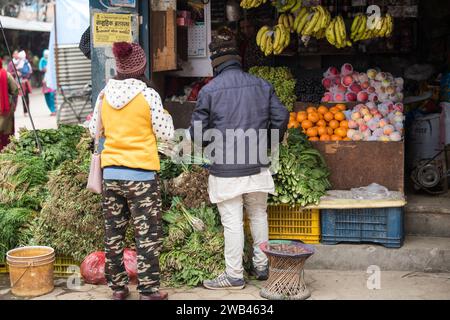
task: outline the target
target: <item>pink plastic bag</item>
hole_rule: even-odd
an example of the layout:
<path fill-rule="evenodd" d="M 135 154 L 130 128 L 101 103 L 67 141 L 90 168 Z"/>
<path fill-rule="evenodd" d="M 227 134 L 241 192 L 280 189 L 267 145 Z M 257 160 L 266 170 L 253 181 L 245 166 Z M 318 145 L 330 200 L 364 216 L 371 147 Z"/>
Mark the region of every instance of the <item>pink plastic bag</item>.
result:
<path fill-rule="evenodd" d="M 82 276 L 85 282 L 90 284 L 103 285 L 107 284 L 107 281 L 105 277 L 105 253 L 101 251 L 97 251 L 90 254 L 85 258 L 80 267 Z M 135 285 L 137 282 L 137 256 L 135 250 L 125 249 L 124 252 L 124 262 L 125 268 L 128 274 L 130 283 Z"/>

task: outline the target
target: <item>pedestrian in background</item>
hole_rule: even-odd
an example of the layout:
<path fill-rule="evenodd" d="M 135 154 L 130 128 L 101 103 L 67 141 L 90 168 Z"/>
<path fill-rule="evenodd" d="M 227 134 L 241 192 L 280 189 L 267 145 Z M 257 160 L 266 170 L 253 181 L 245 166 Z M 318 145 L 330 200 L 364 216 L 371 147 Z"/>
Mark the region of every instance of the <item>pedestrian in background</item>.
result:
<path fill-rule="evenodd" d="M 43 55 L 39 62 L 39 70 L 43 73 L 42 88 L 45 97 L 46 103 L 51 113 L 51 116 L 55 116 L 56 114 L 54 90 L 51 88 L 47 86 L 46 79 L 47 66 L 48 64 L 49 50 L 45 49 L 43 53 Z"/>
<path fill-rule="evenodd" d="M 3 67 L 3 63 L 0 58 L 0 152 L 10 141 L 10 136 L 14 134 L 14 115 L 18 93 L 18 88 L 14 79 L 11 74 L 6 71 Z"/>
<path fill-rule="evenodd" d="M 26 52 L 23 50 L 18 53 L 17 64 L 15 63 L 22 90 L 19 94 L 23 94 L 23 111 L 25 116 L 28 115 L 28 111 L 25 105 L 25 101 L 29 110 L 30 106 L 29 94 L 32 92 L 30 80 L 33 71 L 31 65 L 26 57 Z"/>

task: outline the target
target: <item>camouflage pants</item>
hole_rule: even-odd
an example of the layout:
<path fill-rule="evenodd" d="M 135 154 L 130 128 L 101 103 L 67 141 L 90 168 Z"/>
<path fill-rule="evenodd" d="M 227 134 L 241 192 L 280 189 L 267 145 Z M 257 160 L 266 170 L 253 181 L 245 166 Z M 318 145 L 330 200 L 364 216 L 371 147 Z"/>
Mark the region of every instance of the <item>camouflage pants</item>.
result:
<path fill-rule="evenodd" d="M 128 276 L 125 269 L 123 260 L 124 242 L 127 227 L 131 218 L 134 229 L 137 253 L 138 289 L 139 293 L 150 293 L 158 291 L 160 283 L 159 254 L 162 241 L 161 210 L 161 202 L 160 189 L 158 180 L 137 182 L 133 181 L 106 180 L 103 184 L 103 212 L 105 220 L 105 253 L 106 257 L 105 268 L 105 275 L 109 286 L 114 290 L 119 290 L 128 284 Z"/>

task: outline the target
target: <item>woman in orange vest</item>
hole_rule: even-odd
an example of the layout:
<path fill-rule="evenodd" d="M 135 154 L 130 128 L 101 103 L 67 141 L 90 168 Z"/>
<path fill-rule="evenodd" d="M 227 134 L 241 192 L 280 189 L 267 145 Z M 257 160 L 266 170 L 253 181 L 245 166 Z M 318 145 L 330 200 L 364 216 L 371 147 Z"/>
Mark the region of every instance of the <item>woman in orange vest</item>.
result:
<path fill-rule="evenodd" d="M 125 300 L 129 293 L 127 285 L 128 277 L 123 263 L 124 241 L 126 231 L 130 218 L 133 224 L 137 251 L 138 285 L 141 300 L 160 300 L 167 299 L 167 294 L 159 291 L 160 279 L 158 258 L 162 240 L 161 211 L 161 197 L 157 171 L 161 169 L 158 155 L 157 140 L 169 141 L 173 138 L 174 130 L 171 116 L 164 110 L 159 94 L 149 86 L 150 82 L 144 75 L 147 60 L 144 50 L 136 43 L 119 42 L 112 45 L 116 63 L 117 76 L 110 80 L 99 95 L 90 124 L 91 134 L 95 135 L 97 119 L 100 113 L 103 128 L 104 144 L 101 154 L 101 165 L 103 169 L 103 210 L 105 221 L 105 252 L 106 256 L 105 275 L 113 292 L 113 300 Z"/>

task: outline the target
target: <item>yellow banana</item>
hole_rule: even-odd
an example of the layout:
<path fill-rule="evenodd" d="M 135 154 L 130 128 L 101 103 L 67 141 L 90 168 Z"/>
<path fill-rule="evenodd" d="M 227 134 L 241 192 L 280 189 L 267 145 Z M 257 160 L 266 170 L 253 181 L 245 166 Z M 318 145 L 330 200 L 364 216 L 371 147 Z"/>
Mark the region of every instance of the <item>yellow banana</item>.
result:
<path fill-rule="evenodd" d="M 307 14 L 307 9 L 304 7 L 302 7 L 300 11 L 296 17 L 294 21 L 294 30 L 297 30 L 299 24 L 304 15 Z"/>
<path fill-rule="evenodd" d="M 270 30 L 269 26 L 265 25 L 266 26 L 261 27 L 257 34 L 256 38 L 256 42 L 259 47 L 261 44 L 261 40 L 265 32 L 268 32 L 266 31 Z"/>
<path fill-rule="evenodd" d="M 293 32 L 294 22 L 294 18 L 292 14 L 288 14 L 289 24 L 290 33 L 291 32 Z"/>
<path fill-rule="evenodd" d="M 337 44 L 336 43 L 336 39 L 334 31 L 334 26 L 335 20 L 332 20 L 328 27 L 327 26 L 326 33 L 326 37 L 329 43 L 333 45 Z"/>
<path fill-rule="evenodd" d="M 297 0 L 296 4 L 295 5 L 291 10 L 291 13 L 294 13 L 298 11 L 302 5 L 302 0 Z"/>
<path fill-rule="evenodd" d="M 267 56 L 271 54 L 272 54 L 273 50 L 273 45 L 272 38 L 271 36 L 267 38 L 266 46 L 264 54 L 266 55 L 264 56 Z"/>
<path fill-rule="evenodd" d="M 311 35 L 314 30 L 314 28 L 318 21 L 320 17 L 320 12 L 319 12 L 313 8 L 313 9 L 315 12 L 311 19 L 307 24 L 303 33 L 301 34 L 306 35 Z"/>
<path fill-rule="evenodd" d="M 282 47 L 282 42 L 281 44 L 283 34 L 279 27 L 279 25 L 276 25 L 274 28 L 274 37 L 273 46 L 274 50 L 276 50 L 280 47 Z"/>
<path fill-rule="evenodd" d="M 297 29 L 296 30 L 297 33 L 300 34 L 302 33 L 308 21 L 308 19 L 311 15 L 308 11 L 303 17 L 298 25 Z M 312 20 L 312 17 L 311 18 Z"/>

